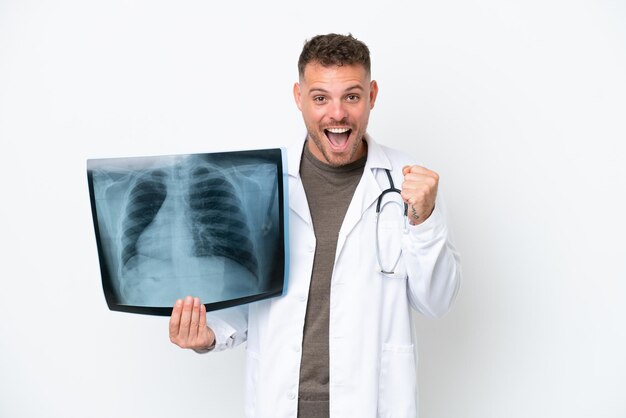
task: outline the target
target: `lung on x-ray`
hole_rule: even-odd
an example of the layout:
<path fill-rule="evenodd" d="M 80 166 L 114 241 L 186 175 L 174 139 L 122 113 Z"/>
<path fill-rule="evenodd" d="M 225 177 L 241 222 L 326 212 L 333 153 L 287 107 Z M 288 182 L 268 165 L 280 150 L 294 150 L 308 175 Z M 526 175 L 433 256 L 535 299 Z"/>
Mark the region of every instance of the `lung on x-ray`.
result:
<path fill-rule="evenodd" d="M 287 231 L 285 153 L 282 148 L 234 152 L 121 158 L 91 159 L 87 161 L 88 182 L 104 293 L 110 310 L 157 315 L 169 315 L 176 300 L 187 295 L 199 296 L 209 311 L 281 295 L 285 289 L 288 257 Z"/>

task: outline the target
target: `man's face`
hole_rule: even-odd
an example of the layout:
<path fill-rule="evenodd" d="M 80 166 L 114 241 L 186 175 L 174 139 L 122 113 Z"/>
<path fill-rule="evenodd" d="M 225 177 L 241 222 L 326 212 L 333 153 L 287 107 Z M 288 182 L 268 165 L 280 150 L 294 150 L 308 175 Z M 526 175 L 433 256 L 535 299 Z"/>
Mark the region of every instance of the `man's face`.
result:
<path fill-rule="evenodd" d="M 302 113 L 309 137 L 308 145 L 310 150 L 317 159 L 334 166 L 342 166 L 357 160 L 365 154 L 366 150 L 363 138 L 367 127 L 370 111 L 374 106 L 378 90 L 376 82 L 371 81 L 364 67 L 360 65 L 350 65 L 325 67 L 315 62 L 306 65 L 304 73 L 299 82 L 294 85 L 294 96 L 298 107 Z"/>

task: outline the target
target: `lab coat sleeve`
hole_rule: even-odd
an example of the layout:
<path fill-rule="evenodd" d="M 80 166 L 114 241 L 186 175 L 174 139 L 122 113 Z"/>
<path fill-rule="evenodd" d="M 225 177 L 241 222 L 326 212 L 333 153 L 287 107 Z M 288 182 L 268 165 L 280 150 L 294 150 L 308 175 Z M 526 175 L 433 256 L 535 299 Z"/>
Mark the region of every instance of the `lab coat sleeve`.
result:
<path fill-rule="evenodd" d="M 217 311 L 207 313 L 207 324 L 213 331 L 215 335 L 215 345 L 209 352 L 217 352 L 237 346 L 247 339 L 248 305 L 242 305 Z"/>
<path fill-rule="evenodd" d="M 460 257 L 452 242 L 449 230 L 447 226 L 445 208 L 442 200 L 438 195 L 434 211 L 427 220 L 420 224 L 408 226 L 408 233 L 404 235 L 402 244 L 403 256 L 407 272 L 409 300 L 414 309 L 428 317 L 438 318 L 447 313 L 459 289 L 461 278 Z"/>

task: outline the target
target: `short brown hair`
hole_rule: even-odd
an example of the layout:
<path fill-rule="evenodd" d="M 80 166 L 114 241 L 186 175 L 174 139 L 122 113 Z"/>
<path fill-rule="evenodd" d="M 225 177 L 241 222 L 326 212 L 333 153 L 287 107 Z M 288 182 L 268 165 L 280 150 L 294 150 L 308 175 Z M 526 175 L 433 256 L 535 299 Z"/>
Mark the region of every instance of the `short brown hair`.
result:
<path fill-rule="evenodd" d="M 356 39 L 351 34 L 345 35 L 341 35 L 332 33 L 325 35 L 318 35 L 306 41 L 304 45 L 298 61 L 298 66 L 299 76 L 303 77 L 306 65 L 312 62 L 316 62 L 325 67 L 336 65 L 338 66 L 349 65 L 362 65 L 365 69 L 368 75 L 370 74 L 370 53 L 368 48 L 363 42 Z"/>

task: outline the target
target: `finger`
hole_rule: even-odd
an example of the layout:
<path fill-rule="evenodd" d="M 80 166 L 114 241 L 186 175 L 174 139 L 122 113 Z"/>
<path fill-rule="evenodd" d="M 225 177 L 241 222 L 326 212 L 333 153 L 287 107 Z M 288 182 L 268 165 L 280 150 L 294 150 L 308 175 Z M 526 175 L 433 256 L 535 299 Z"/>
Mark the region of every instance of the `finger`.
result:
<path fill-rule="evenodd" d="M 403 176 L 407 176 L 405 175 L 410 172 L 411 168 L 411 166 L 407 166 L 409 165 L 405 166 L 404 166 L 402 170 Z"/>
<path fill-rule="evenodd" d="M 437 183 L 434 179 L 430 177 L 426 177 L 422 176 L 418 178 L 412 178 L 410 174 L 405 179 L 401 185 L 401 192 L 409 194 L 428 194 L 437 189 Z"/>
<path fill-rule="evenodd" d="M 206 320 L 206 308 L 204 304 L 201 304 L 200 309 L 200 313 L 199 332 L 205 332 L 207 339 L 207 345 L 210 346 L 214 344 L 215 337 L 213 332 L 208 326 Z"/>
<path fill-rule="evenodd" d="M 184 301 L 183 306 L 181 318 L 181 322 L 179 334 L 182 339 L 187 339 L 189 334 L 190 329 L 191 315 L 193 300 L 192 296 L 187 296 Z"/>
<path fill-rule="evenodd" d="M 193 300 L 193 304 L 191 314 L 191 318 L 189 338 L 192 339 L 196 339 L 198 335 L 199 327 L 198 329 L 200 314 L 200 299 L 196 297 Z"/>
<path fill-rule="evenodd" d="M 403 173 L 405 177 L 410 173 L 410 174 L 414 174 L 423 175 L 434 178 L 434 179 L 438 180 L 439 177 L 437 173 L 424 167 L 417 165 L 412 165 L 414 166 L 410 166 L 408 170 L 403 169 Z"/>
<path fill-rule="evenodd" d="M 404 177 L 404 180 L 401 186 L 401 189 L 406 190 L 436 190 L 438 186 L 438 180 L 433 177 L 420 174 L 413 174 L 411 173 Z"/>
<path fill-rule="evenodd" d="M 169 331 L 170 337 L 174 337 L 178 335 L 180 326 L 180 322 L 182 310 L 182 306 L 183 304 L 181 299 L 178 299 L 174 305 L 170 319 L 169 326 Z"/>
<path fill-rule="evenodd" d="M 206 316 L 206 308 L 204 304 L 201 304 L 200 307 L 200 311 L 199 328 L 201 329 L 205 329 L 203 328 L 207 327 Z"/>

